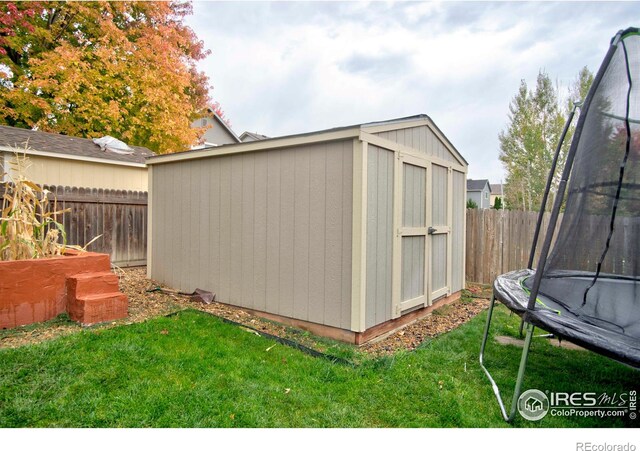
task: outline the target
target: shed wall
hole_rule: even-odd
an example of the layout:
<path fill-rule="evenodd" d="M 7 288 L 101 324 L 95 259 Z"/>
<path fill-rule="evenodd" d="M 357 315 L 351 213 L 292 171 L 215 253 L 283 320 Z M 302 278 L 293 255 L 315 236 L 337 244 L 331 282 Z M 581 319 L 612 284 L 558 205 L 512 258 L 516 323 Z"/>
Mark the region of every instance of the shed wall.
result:
<path fill-rule="evenodd" d="M 432 197 L 432 226 L 450 226 L 448 214 L 449 204 L 448 199 L 451 194 L 448 191 L 448 168 L 433 164 L 432 169 L 431 193 Z M 435 234 L 431 236 L 431 272 L 432 276 L 431 281 L 432 285 L 430 289 L 432 292 L 447 287 L 448 241 L 452 238 L 447 234 Z"/>
<path fill-rule="evenodd" d="M 367 245 L 366 260 L 366 283 L 365 322 L 366 328 L 379 324 L 392 318 L 392 276 L 393 214 L 394 164 L 394 152 L 383 149 L 369 144 L 367 160 L 367 228 L 366 241 Z"/>
<path fill-rule="evenodd" d="M 457 163 L 456 159 L 435 134 L 428 126 L 424 126 L 414 127 L 376 133 L 380 137 L 414 149 L 427 155 L 437 157 L 453 163 Z"/>
<path fill-rule="evenodd" d="M 403 164 L 401 195 L 402 208 L 397 227 L 421 227 L 438 226 L 449 227 L 450 233 L 429 235 L 403 236 L 399 248 L 400 256 L 399 301 L 404 302 L 424 294 L 424 277 L 431 278 L 426 296 L 446 287 L 454 294 L 464 288 L 464 249 L 466 174 L 435 164 L 430 164 L 430 179 L 424 180 L 420 175 L 424 170 L 410 164 Z M 395 152 L 388 150 L 369 143 L 367 161 L 366 287 L 365 298 L 365 327 L 369 328 L 394 318 L 393 287 L 394 197 L 395 176 L 394 167 Z M 428 204 L 431 209 L 426 216 L 431 221 L 425 224 L 425 194 L 429 196 Z M 425 260 L 425 239 L 428 240 L 428 255 Z M 452 166 L 460 165 L 456 162 Z"/>
<path fill-rule="evenodd" d="M 400 302 L 407 301 L 425 295 L 426 258 L 425 249 L 426 239 L 424 235 L 417 236 L 401 236 L 401 288 Z M 426 227 L 426 217 L 427 169 L 421 166 L 403 163 L 402 168 L 402 218 L 400 226 L 422 228 Z"/>
<path fill-rule="evenodd" d="M 154 165 L 152 184 L 152 257 L 150 271 L 152 277 L 172 287 L 189 292 L 197 288 L 213 291 L 221 302 L 312 322 L 347 329 L 351 328 L 351 262 L 353 175 L 353 141 L 343 141 Z"/>
<path fill-rule="evenodd" d="M 465 260 L 464 262 L 465 241 L 466 201 L 465 196 L 466 176 L 463 172 L 452 171 L 452 197 L 453 195 L 452 204 L 453 211 L 452 220 L 452 229 L 451 233 L 452 243 L 452 284 L 451 291 L 454 293 L 464 288 L 464 278 Z"/>

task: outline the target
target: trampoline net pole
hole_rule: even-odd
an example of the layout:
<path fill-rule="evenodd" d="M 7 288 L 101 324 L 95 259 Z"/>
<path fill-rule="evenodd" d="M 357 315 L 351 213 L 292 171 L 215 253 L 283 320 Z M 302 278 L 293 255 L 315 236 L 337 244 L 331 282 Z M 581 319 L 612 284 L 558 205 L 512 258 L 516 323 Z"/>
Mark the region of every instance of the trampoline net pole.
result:
<path fill-rule="evenodd" d="M 577 151 L 580 139 L 589 110 L 592 101 L 615 53 L 623 31 L 619 31 L 612 41 L 604 60 L 597 73 L 590 89 L 585 99 L 576 127 L 571 146 L 569 150 L 558 189 L 545 238 L 541 251 L 527 307 L 529 311 L 534 309 L 548 255 L 551 247 L 551 243 L 554 235 L 561 207 L 564 200 L 567 185 Z"/>
<path fill-rule="evenodd" d="M 568 117 L 564 127 L 556 149 L 548 176 L 545 189 L 538 216 L 532 244 L 527 269 L 533 269 L 533 263 L 538 241 L 543 218 L 548 200 L 548 198 L 552 183 L 556 170 L 560 152 L 576 111 L 576 110 L 579 105 L 576 101 Z"/>

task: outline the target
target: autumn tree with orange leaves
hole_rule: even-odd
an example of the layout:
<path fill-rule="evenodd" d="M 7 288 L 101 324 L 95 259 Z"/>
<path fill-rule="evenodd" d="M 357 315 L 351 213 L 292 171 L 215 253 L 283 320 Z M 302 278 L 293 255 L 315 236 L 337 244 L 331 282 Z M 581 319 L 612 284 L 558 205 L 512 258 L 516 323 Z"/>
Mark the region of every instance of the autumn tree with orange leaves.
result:
<path fill-rule="evenodd" d="M 210 103 L 208 77 L 196 69 L 196 63 L 206 57 L 208 52 L 192 30 L 183 21 L 193 11 L 189 2 L 147 2 L 115 1 L 111 2 L 1 2 L 0 8 L 0 123 L 90 138 L 110 135 L 133 145 L 142 145 L 160 153 L 184 150 L 196 142 L 203 130 L 190 128 L 190 121 Z"/>

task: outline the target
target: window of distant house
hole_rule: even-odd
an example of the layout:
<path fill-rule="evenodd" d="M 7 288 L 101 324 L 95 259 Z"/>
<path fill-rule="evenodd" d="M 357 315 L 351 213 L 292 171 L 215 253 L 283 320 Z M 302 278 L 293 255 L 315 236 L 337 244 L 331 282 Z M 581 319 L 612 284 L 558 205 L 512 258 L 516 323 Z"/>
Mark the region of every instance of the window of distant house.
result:
<path fill-rule="evenodd" d="M 488 192 L 485 192 L 485 199 L 488 199 L 489 195 Z"/>
<path fill-rule="evenodd" d="M 204 127 L 207 125 L 207 120 L 206 118 L 202 118 L 201 121 L 201 126 Z"/>

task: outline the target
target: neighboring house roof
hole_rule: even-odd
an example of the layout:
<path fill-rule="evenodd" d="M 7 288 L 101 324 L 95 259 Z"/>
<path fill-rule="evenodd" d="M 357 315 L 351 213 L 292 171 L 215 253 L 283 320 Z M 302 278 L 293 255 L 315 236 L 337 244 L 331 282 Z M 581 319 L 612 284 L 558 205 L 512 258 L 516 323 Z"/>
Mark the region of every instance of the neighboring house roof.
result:
<path fill-rule="evenodd" d="M 377 122 L 371 122 L 304 133 L 263 139 L 256 142 L 244 142 L 237 144 L 228 144 L 174 153 L 169 155 L 159 156 L 146 161 L 150 164 L 196 158 L 203 158 L 211 155 L 241 152 L 249 149 L 253 150 L 259 146 L 260 150 L 277 147 L 291 142 L 308 143 L 319 141 L 326 137 L 326 139 L 343 139 L 349 137 L 358 137 L 360 132 L 367 132 L 374 133 L 381 128 L 392 125 L 414 122 L 415 126 L 426 125 L 435 130 L 447 148 L 461 165 L 467 166 L 469 164 L 427 114 L 423 114 Z"/>
<path fill-rule="evenodd" d="M 471 179 L 467 179 L 467 191 L 482 191 L 488 184 L 489 186 L 489 181 L 486 179 L 481 179 L 477 180 Z"/>
<path fill-rule="evenodd" d="M 255 141 L 267 139 L 269 138 L 268 136 L 256 133 L 248 132 L 250 131 L 244 131 L 240 136 L 240 140 L 243 142 L 251 141 Z"/>
<path fill-rule="evenodd" d="M 503 193 L 503 185 L 501 184 L 490 184 L 491 194 L 496 195 L 502 195 Z"/>
<path fill-rule="evenodd" d="M 125 164 L 144 165 L 146 158 L 155 155 L 151 150 L 140 146 L 130 146 L 135 152 L 129 155 L 121 154 L 108 151 L 104 151 L 90 139 L 69 136 L 58 134 L 0 125 L 0 151 L 23 151 L 26 144 L 29 150 L 24 153 L 52 157 L 78 159 L 111 164 Z"/>

